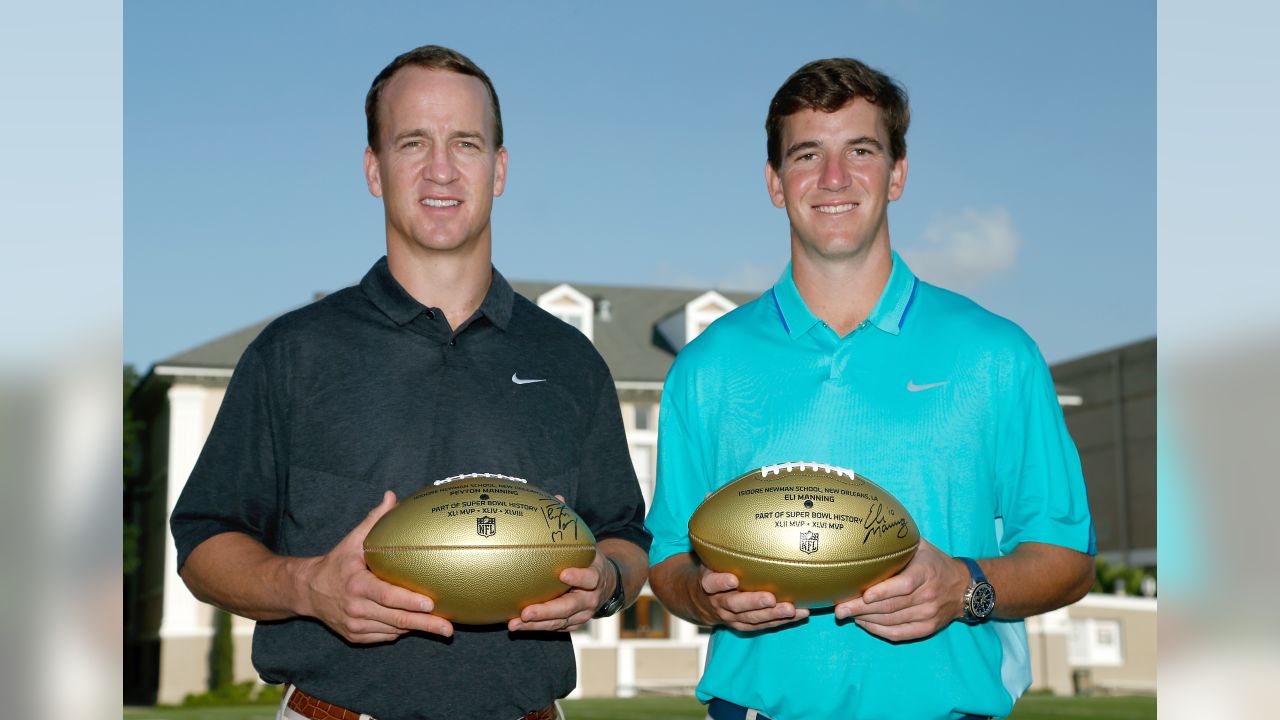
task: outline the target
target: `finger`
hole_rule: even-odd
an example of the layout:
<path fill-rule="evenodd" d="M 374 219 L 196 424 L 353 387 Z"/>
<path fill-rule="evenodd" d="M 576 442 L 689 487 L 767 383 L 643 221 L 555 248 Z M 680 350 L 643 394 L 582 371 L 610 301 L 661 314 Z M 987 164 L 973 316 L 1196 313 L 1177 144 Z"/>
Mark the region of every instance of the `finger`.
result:
<path fill-rule="evenodd" d="M 561 620 L 572 616 L 577 613 L 589 610 L 593 613 L 598 606 L 591 603 L 596 594 L 586 591 L 572 590 L 558 597 L 546 602 L 527 606 L 521 610 L 518 620 L 525 624 L 550 622 L 553 626 Z"/>
<path fill-rule="evenodd" d="M 376 633 L 365 633 L 346 637 L 347 640 L 354 643 L 367 644 L 395 641 L 401 636 L 398 634 Z"/>
<path fill-rule="evenodd" d="M 578 588 L 590 591 L 598 589 L 601 581 L 601 573 L 593 566 L 583 568 L 567 568 L 560 573 L 559 580 L 573 588 Z"/>
<path fill-rule="evenodd" d="M 936 630 L 931 623 L 917 622 L 898 625 L 884 625 L 860 619 L 854 621 L 867 632 L 887 640 L 898 642 L 920 639 L 932 635 Z"/>
<path fill-rule="evenodd" d="M 580 627 L 591 619 L 592 613 L 584 611 L 578 611 L 567 617 L 553 618 L 531 622 L 527 622 L 518 617 L 508 622 L 508 630 L 514 632 L 559 632 L 563 631 L 570 632 Z"/>
<path fill-rule="evenodd" d="M 851 599 L 837 604 L 834 609 L 834 615 L 837 619 L 841 620 L 860 615 L 868 612 L 866 603 L 860 598 Z"/>
<path fill-rule="evenodd" d="M 387 490 L 380 501 L 349 534 L 348 538 L 358 538 L 362 544 L 364 538 L 380 518 L 396 506 L 396 497 L 393 491 Z"/>
<path fill-rule="evenodd" d="M 436 615 L 428 613 L 418 613 L 403 611 L 395 611 L 390 618 L 393 625 L 408 630 L 415 630 L 447 637 L 451 637 L 453 633 L 453 627 L 452 623 Z"/>
<path fill-rule="evenodd" d="M 723 608 L 734 613 L 742 613 L 764 609 L 781 608 L 785 609 L 793 606 L 788 603 L 779 603 L 771 593 L 765 592 L 742 592 L 733 591 L 722 593 L 712 599 L 712 604 Z"/>
<path fill-rule="evenodd" d="M 729 626 L 739 630 L 748 631 L 758 631 L 791 624 L 805 620 L 809 617 L 809 610 L 805 608 L 794 609 L 791 613 L 785 613 L 774 607 L 766 610 L 756 611 L 735 616 L 731 619 L 726 618 L 726 622 Z"/>
<path fill-rule="evenodd" d="M 887 579 L 865 590 L 861 596 L 864 602 L 870 604 L 890 598 L 910 595 L 922 584 L 922 580 L 914 573 L 904 572 Z"/>
<path fill-rule="evenodd" d="M 398 637 L 409 630 L 397 627 L 379 620 L 363 617 L 347 617 L 340 626 L 333 628 L 345 637 L 354 641 L 358 638 L 369 636 L 385 636 Z"/>
<path fill-rule="evenodd" d="M 348 621 L 348 625 L 353 630 L 364 630 L 357 622 L 379 623 L 394 630 L 417 630 L 447 637 L 452 635 L 453 628 L 450 622 L 436 615 L 425 612 L 385 607 L 371 600 L 364 600 L 352 606 L 349 615 L 352 619 Z M 375 631 L 383 631 L 383 628 L 375 628 Z"/>
<path fill-rule="evenodd" d="M 914 596 L 898 596 L 875 602 L 868 602 L 865 597 L 836 606 L 835 613 L 837 620 L 855 616 L 866 616 L 874 614 L 884 615 L 900 611 L 915 606 Z"/>
<path fill-rule="evenodd" d="M 415 612 L 430 613 L 434 610 L 434 601 L 429 597 L 383 581 L 370 573 L 371 577 L 364 593 L 370 600 L 381 606 L 392 609 L 406 610 Z"/>
<path fill-rule="evenodd" d="M 730 573 L 717 573 L 708 571 L 701 579 L 701 584 L 704 591 L 709 594 L 713 594 L 736 590 L 738 586 L 738 580 L 736 576 Z"/>
<path fill-rule="evenodd" d="M 928 621 L 934 617 L 936 613 L 934 609 L 928 606 L 912 606 L 908 606 L 897 610 L 886 612 L 868 612 L 857 617 L 860 620 L 885 626 L 900 625 L 916 622 Z"/>

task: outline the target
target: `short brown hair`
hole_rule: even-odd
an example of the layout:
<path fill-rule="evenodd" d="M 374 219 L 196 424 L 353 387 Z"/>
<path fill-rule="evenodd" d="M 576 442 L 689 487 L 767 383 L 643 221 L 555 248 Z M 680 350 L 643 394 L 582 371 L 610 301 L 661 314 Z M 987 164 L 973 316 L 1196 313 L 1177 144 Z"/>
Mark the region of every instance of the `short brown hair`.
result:
<path fill-rule="evenodd" d="M 911 119 L 906 90 L 887 75 L 851 58 L 830 58 L 811 62 L 798 69 L 781 86 L 770 103 L 766 123 L 768 161 L 776 171 L 780 168 L 782 151 L 782 124 L 786 117 L 802 110 L 816 110 L 829 113 L 837 111 L 859 97 L 881 108 L 883 118 L 889 134 L 889 156 L 894 161 L 906 155 L 906 133 Z"/>
<path fill-rule="evenodd" d="M 382 91 L 393 75 L 403 67 L 411 65 L 429 69 L 446 70 L 473 77 L 482 81 L 488 92 L 494 119 L 494 147 L 501 147 L 503 143 L 503 130 L 499 99 L 491 81 L 485 72 L 466 56 L 456 51 L 442 46 L 426 45 L 399 55 L 376 76 L 367 94 L 365 104 L 368 144 L 375 152 L 379 151 L 379 133 L 378 102 Z"/>

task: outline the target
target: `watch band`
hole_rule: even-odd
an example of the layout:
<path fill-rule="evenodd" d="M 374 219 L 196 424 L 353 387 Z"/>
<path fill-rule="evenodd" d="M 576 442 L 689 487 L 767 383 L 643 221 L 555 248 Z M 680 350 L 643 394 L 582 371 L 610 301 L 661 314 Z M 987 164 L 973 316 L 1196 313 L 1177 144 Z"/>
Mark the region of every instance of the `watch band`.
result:
<path fill-rule="evenodd" d="M 966 565 L 971 575 L 971 582 L 966 590 L 963 600 L 963 621 L 970 624 L 977 624 L 985 621 L 991 616 L 994 609 L 996 596 L 994 588 L 985 575 L 980 566 L 974 559 L 965 557 L 957 557 Z"/>
<path fill-rule="evenodd" d="M 619 565 L 613 558 L 606 556 L 606 560 L 611 564 L 615 571 L 616 580 L 615 589 L 612 595 L 597 611 L 592 617 L 597 619 L 609 617 L 617 613 L 622 607 L 625 600 L 625 591 L 623 585 L 623 576 Z"/>
<path fill-rule="evenodd" d="M 979 564 L 974 559 L 966 557 L 956 557 L 960 560 L 965 563 L 970 572 L 973 582 L 989 583 Z"/>

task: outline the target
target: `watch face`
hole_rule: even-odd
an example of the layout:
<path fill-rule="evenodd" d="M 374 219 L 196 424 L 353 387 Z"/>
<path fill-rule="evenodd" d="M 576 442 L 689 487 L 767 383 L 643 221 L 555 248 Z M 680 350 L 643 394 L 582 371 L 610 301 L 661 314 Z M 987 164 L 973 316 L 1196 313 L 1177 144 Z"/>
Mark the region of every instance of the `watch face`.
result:
<path fill-rule="evenodd" d="M 970 610 L 973 615 L 978 618 L 985 618 L 989 616 L 994 609 L 995 601 L 995 596 L 994 589 L 989 583 L 978 583 L 974 589 L 970 601 Z"/>

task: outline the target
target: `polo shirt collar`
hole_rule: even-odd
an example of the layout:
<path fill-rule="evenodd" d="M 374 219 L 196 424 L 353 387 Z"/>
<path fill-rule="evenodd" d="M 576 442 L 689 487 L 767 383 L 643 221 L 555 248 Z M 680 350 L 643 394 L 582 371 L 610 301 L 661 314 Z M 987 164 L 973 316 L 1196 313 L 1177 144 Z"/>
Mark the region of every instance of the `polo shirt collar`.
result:
<path fill-rule="evenodd" d="M 893 262 L 890 276 L 880 298 L 870 316 L 869 321 L 884 331 L 894 335 L 899 335 L 903 320 L 915 293 L 917 278 L 897 252 L 892 251 Z"/>
<path fill-rule="evenodd" d="M 428 309 L 407 292 L 391 274 L 386 256 L 378 260 L 361 281 L 361 287 L 370 301 L 393 321 L 402 327 Z M 514 299 L 514 292 L 511 286 L 494 267 L 490 286 L 477 312 L 499 328 L 505 330 L 511 316 Z"/>
<path fill-rule="evenodd" d="M 917 278 L 894 250 L 891 272 L 882 294 L 868 319 L 871 324 L 888 333 L 898 336 L 904 317 L 914 295 Z M 801 337 L 823 321 L 809 310 L 794 282 L 791 263 L 788 263 L 772 292 L 788 335 L 794 339 Z"/>

